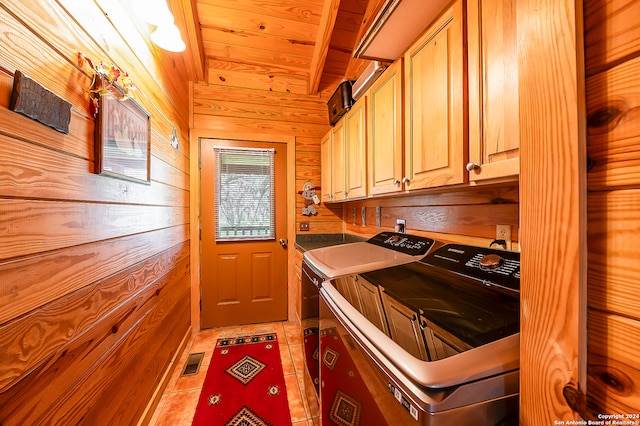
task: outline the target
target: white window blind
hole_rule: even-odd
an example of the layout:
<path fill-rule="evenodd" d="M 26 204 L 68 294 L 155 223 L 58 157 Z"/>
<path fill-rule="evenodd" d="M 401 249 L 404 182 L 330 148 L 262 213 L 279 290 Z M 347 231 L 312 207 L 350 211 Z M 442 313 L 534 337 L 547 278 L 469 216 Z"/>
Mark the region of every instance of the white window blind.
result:
<path fill-rule="evenodd" d="M 215 156 L 215 195 L 216 241 L 255 240 L 262 240 L 275 239 L 275 214 L 274 149 L 236 148 L 221 147 L 215 146 L 214 150 Z"/>

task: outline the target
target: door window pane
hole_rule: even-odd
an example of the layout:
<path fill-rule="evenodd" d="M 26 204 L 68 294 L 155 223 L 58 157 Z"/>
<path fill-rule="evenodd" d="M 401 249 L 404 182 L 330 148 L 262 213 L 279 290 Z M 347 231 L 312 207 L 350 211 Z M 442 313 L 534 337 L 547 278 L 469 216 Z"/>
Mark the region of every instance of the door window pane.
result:
<path fill-rule="evenodd" d="M 275 211 L 274 158 L 275 150 L 268 149 L 214 147 L 215 157 L 215 204 L 216 226 L 216 241 L 261 240 L 275 239 Z"/>

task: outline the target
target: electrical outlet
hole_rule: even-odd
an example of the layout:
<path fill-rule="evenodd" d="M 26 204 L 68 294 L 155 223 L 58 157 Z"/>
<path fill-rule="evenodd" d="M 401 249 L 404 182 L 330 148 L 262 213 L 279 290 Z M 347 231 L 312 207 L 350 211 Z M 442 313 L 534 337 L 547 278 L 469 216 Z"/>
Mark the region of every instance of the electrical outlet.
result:
<path fill-rule="evenodd" d="M 512 229 L 511 225 L 496 225 L 496 240 L 504 240 L 506 243 L 506 250 L 511 250 L 512 242 Z"/>
<path fill-rule="evenodd" d="M 362 227 L 366 227 L 366 208 L 367 207 L 363 206 L 361 208 L 361 221 Z"/>
<path fill-rule="evenodd" d="M 299 223 L 299 230 L 302 231 L 309 231 L 309 222 L 307 221 L 302 221 L 300 222 Z"/>
<path fill-rule="evenodd" d="M 376 227 L 379 228 L 381 227 L 381 206 L 376 206 Z"/>
<path fill-rule="evenodd" d="M 406 229 L 406 220 L 404 219 L 397 219 L 396 222 L 395 231 L 399 233 L 405 233 Z"/>

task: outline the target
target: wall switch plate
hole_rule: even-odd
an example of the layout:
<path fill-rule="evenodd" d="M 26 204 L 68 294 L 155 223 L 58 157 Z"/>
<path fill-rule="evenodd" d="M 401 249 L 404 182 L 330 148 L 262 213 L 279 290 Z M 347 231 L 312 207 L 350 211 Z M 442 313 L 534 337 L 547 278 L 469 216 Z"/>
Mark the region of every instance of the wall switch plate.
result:
<path fill-rule="evenodd" d="M 302 231 L 309 231 L 309 222 L 307 221 L 302 221 L 300 222 L 299 223 L 299 230 Z"/>
<path fill-rule="evenodd" d="M 395 228 L 395 232 L 401 233 L 405 233 L 406 229 L 406 220 L 404 219 L 397 219 L 396 222 Z"/>
<path fill-rule="evenodd" d="M 363 206 L 361 208 L 361 223 L 362 227 L 366 227 L 366 208 L 367 207 Z"/>
<path fill-rule="evenodd" d="M 379 228 L 381 227 L 381 206 L 376 206 L 376 227 Z"/>
<path fill-rule="evenodd" d="M 357 225 L 357 221 L 356 217 L 357 217 L 356 209 L 354 206 L 352 209 L 352 220 L 353 226 L 355 226 Z"/>
<path fill-rule="evenodd" d="M 496 240 L 504 240 L 506 244 L 505 245 L 505 250 L 511 250 L 512 244 L 512 229 L 511 225 L 496 225 Z"/>

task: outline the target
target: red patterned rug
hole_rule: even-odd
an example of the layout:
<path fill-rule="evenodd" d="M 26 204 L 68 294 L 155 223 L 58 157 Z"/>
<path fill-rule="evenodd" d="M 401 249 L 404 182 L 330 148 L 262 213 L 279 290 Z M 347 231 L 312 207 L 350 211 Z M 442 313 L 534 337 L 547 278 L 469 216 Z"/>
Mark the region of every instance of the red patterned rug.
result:
<path fill-rule="evenodd" d="M 199 399 L 192 425 L 223 425 L 236 426 L 291 425 L 291 421 L 284 378 L 276 333 L 234 338 L 218 339 Z"/>

